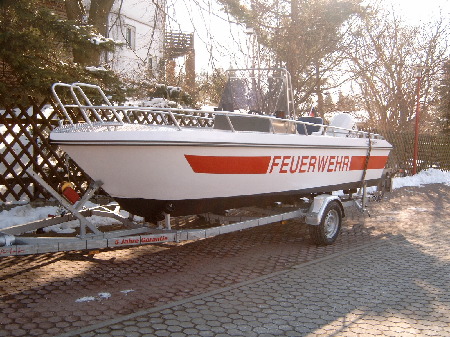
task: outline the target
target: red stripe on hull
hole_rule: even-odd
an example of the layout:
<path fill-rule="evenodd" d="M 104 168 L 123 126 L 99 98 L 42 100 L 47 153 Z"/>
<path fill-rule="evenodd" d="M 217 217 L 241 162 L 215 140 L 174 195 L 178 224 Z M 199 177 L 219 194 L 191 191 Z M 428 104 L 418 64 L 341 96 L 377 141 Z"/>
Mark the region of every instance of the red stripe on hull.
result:
<path fill-rule="evenodd" d="M 195 173 L 220 174 L 266 174 L 271 160 L 270 156 L 247 157 L 221 156 L 207 156 L 185 155 L 186 159 Z"/>
<path fill-rule="evenodd" d="M 301 156 L 274 156 L 273 161 L 271 156 L 244 157 L 238 156 L 210 156 L 186 155 L 184 156 L 195 173 L 214 174 L 250 174 L 283 173 L 323 172 L 363 170 L 365 166 L 366 156 L 349 156 L 304 156 L 304 159 L 300 160 Z M 388 159 L 388 156 L 370 156 L 367 169 L 383 169 Z M 343 158 L 349 158 L 351 163 L 345 162 L 342 164 Z M 294 162 L 297 157 L 297 164 Z"/>
<path fill-rule="evenodd" d="M 368 165 L 367 169 L 384 169 L 388 159 L 388 156 L 371 156 L 369 159 Z M 366 156 L 353 156 L 350 163 L 350 170 L 364 170 L 366 160 Z"/>

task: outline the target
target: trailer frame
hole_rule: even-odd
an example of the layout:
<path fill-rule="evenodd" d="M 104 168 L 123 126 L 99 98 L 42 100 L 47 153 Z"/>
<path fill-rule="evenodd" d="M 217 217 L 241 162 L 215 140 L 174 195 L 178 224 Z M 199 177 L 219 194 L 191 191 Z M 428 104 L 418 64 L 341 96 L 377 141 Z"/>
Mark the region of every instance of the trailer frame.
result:
<path fill-rule="evenodd" d="M 265 215 L 256 217 L 226 215 L 204 214 L 200 215 L 209 222 L 218 222 L 222 225 L 201 229 L 172 229 L 170 214 L 165 214 L 165 220 L 158 222 L 156 227 L 151 227 L 149 223 L 136 221 L 132 215 L 125 217 L 119 214 L 120 207 L 116 204 L 84 209 L 86 203 L 94 194 L 97 189 L 102 185 L 101 181 L 97 181 L 92 184 L 80 200 L 73 205 L 45 182 L 41 177 L 31 170 L 27 170 L 28 174 L 50 192 L 55 199 L 69 212 L 63 215 L 5 228 L 0 231 L 0 257 L 9 256 L 74 251 L 86 251 L 110 248 L 128 247 L 156 243 L 178 242 L 210 238 L 215 236 L 297 218 L 309 225 L 312 232 L 316 238 L 316 243 L 325 245 L 332 244 L 339 234 L 342 219 L 345 215 L 344 208 L 354 204 L 361 212 L 367 212 L 365 205 L 367 197 L 365 185 L 357 195 L 345 199 L 338 195 L 323 194 L 315 196 L 308 201 L 304 200 L 302 205 L 296 205 L 288 207 L 274 207 L 270 209 L 257 209 Z M 37 231 L 49 226 L 73 220 L 79 220 L 79 235 L 72 237 L 50 237 L 30 236 L 25 233 L 32 231 Z M 319 229 L 327 224 L 327 210 L 331 204 L 336 204 L 341 211 L 335 211 L 340 218 L 332 226 L 338 226 L 337 231 L 333 237 L 328 237 L 317 238 L 318 233 L 326 232 L 326 228 Z M 93 215 L 113 218 L 121 222 L 125 229 L 103 232 L 88 218 Z"/>

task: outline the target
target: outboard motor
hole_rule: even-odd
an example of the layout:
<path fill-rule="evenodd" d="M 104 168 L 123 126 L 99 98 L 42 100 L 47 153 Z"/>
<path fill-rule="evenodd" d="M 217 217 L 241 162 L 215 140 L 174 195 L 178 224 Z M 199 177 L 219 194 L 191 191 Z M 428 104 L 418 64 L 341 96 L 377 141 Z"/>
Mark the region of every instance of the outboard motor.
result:
<path fill-rule="evenodd" d="M 328 129 L 326 134 L 331 136 L 348 137 L 349 137 L 350 132 L 349 130 L 357 131 L 358 129 L 356 123 L 356 122 L 352 116 L 346 113 L 342 113 L 335 115 L 332 119 L 329 124 L 330 127 Z M 342 128 L 348 130 L 336 129 L 338 128 Z M 333 128 L 333 127 L 337 127 L 337 128 Z"/>

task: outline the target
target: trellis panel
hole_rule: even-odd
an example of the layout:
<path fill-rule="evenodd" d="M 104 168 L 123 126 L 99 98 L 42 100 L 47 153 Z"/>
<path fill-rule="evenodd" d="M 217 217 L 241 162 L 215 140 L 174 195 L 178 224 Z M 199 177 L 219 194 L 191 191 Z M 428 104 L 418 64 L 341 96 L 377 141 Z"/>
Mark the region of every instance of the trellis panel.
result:
<path fill-rule="evenodd" d="M 40 104 L 30 97 L 30 108 L 20 105 L 15 108 L 8 106 L 0 111 L 0 169 L 1 173 L 0 184 L 0 201 L 4 202 L 13 201 L 30 201 L 42 198 L 46 199 L 51 196 L 26 173 L 26 169 L 32 169 L 47 181 L 53 188 L 57 189 L 59 184 L 63 181 L 69 180 L 74 183 L 76 189 L 82 192 L 86 189 L 89 178 L 84 171 L 69 159 L 65 158 L 65 154 L 55 146 L 51 145 L 48 140 L 48 135 L 52 128 L 58 125 L 59 113 L 51 99 L 46 99 Z M 4 106 L 0 98 L 0 105 Z"/>

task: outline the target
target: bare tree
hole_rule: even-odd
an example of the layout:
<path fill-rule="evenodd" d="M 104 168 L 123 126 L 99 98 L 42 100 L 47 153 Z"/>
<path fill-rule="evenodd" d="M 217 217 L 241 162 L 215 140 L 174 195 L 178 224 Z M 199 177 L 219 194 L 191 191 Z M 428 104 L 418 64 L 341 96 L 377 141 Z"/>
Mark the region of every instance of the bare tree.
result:
<path fill-rule="evenodd" d="M 450 136 L 450 58 L 443 64 L 443 75 L 441 79 L 437 88 L 438 98 L 434 101 L 437 107 L 439 112 L 441 113 L 440 117 L 442 125 L 443 132 L 448 136 Z"/>
<path fill-rule="evenodd" d="M 412 127 L 415 115 L 416 90 L 417 78 L 417 66 L 422 66 L 420 99 L 422 103 L 427 103 L 434 94 L 433 88 L 436 83 L 442 64 L 447 52 L 447 45 L 443 42 L 447 40 L 448 31 L 441 20 L 431 25 L 419 27 L 406 26 L 397 16 L 377 10 L 373 12 L 368 12 L 362 17 L 359 25 L 354 32 L 347 54 L 349 61 L 349 67 L 355 78 L 362 96 L 364 109 L 368 112 L 371 123 L 384 129 L 405 130 Z M 434 112 L 425 104 L 422 113 L 430 115 Z"/>

